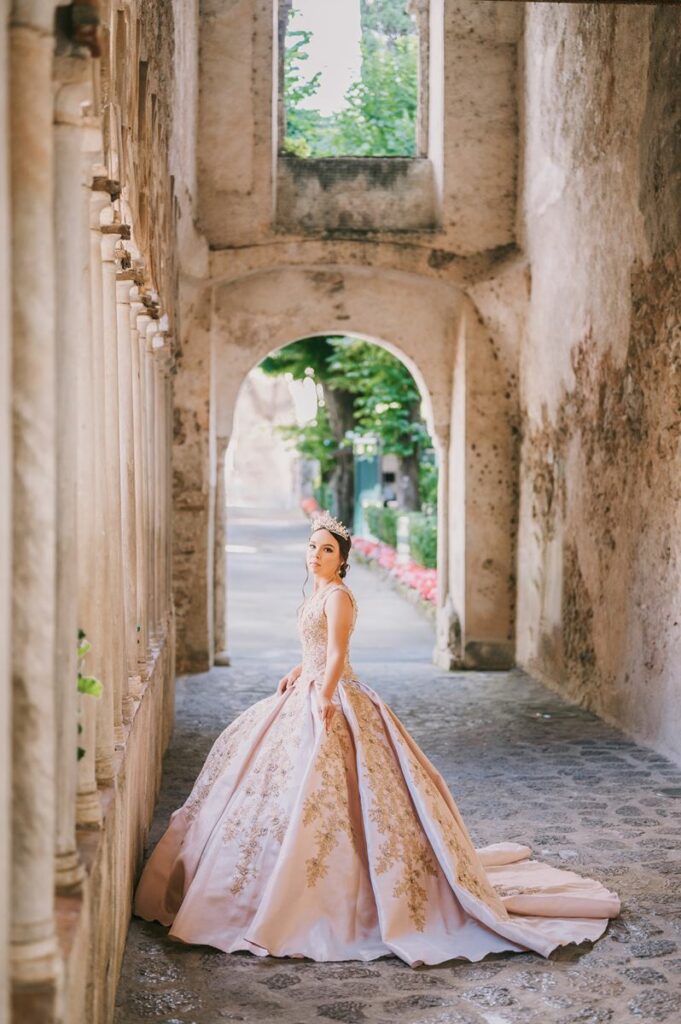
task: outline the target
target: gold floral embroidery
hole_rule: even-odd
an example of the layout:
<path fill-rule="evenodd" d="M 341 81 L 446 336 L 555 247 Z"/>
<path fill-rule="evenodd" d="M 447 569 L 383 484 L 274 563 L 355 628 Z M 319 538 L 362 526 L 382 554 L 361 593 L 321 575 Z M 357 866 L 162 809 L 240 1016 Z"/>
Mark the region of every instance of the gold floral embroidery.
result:
<path fill-rule="evenodd" d="M 213 745 L 196 780 L 191 792 L 184 804 L 184 809 L 189 823 L 194 820 L 218 776 L 222 774 L 230 763 L 249 740 L 254 726 L 271 711 L 271 697 L 256 703 L 241 714 L 222 732 Z"/>
<path fill-rule="evenodd" d="M 230 890 L 236 896 L 256 874 L 254 865 L 265 839 L 281 844 L 288 824 L 288 814 L 281 796 L 288 791 L 293 767 L 292 753 L 299 747 L 302 737 L 300 728 L 291 729 L 291 722 L 302 710 L 302 692 L 294 690 L 272 724 L 244 782 L 244 800 L 237 803 L 224 820 L 222 833 L 225 844 L 237 840 L 239 853 Z"/>
<path fill-rule="evenodd" d="M 321 590 L 306 600 L 298 615 L 298 629 L 302 647 L 302 669 L 301 678 L 322 678 L 325 670 L 328 638 L 327 621 L 324 611 L 324 601 L 332 590 L 342 589 L 350 596 L 353 607 L 353 619 L 350 633 L 354 628 L 357 617 L 357 604 L 354 595 L 345 585 L 339 584 Z M 354 678 L 354 671 L 349 661 L 349 653 L 346 658 L 341 675 L 341 680 Z"/>
<path fill-rule="evenodd" d="M 347 723 L 343 715 L 337 712 L 333 716 L 330 734 L 323 739 L 320 749 L 317 764 L 321 777 L 320 785 L 306 797 L 303 807 L 303 824 L 307 826 L 315 822 L 320 822 L 315 832 L 316 854 L 306 859 L 306 875 L 308 888 L 314 886 L 328 871 L 328 857 L 337 844 L 341 834 L 345 834 L 359 854 L 359 842 L 351 820 L 347 781 L 347 758 L 351 756 L 352 746 Z"/>
<path fill-rule="evenodd" d="M 426 876 L 437 877 L 438 869 L 435 857 L 414 809 L 399 764 L 387 738 L 380 715 L 370 698 L 355 688 L 347 687 L 344 692 L 358 721 L 360 734 L 358 746 L 373 798 L 369 816 L 376 827 L 381 840 L 374 868 L 376 874 L 382 874 L 397 866 L 400 874 L 393 888 L 393 897 L 406 899 L 411 921 L 416 930 L 423 931 L 425 927 L 425 909 L 427 901 Z"/>
<path fill-rule="evenodd" d="M 509 917 L 507 911 L 487 877 L 484 867 L 479 861 L 473 845 L 467 841 L 433 781 L 423 766 L 408 748 L 403 747 L 408 757 L 410 768 L 418 788 L 426 791 L 430 806 L 429 812 L 439 827 L 441 836 L 453 858 L 457 880 L 460 885 L 486 904 L 502 919 Z"/>
<path fill-rule="evenodd" d="M 522 896 L 541 893 L 544 889 L 540 886 L 530 886 L 526 887 L 518 886 L 506 886 L 500 883 L 495 883 L 494 888 L 500 897 L 509 897 L 518 895 Z"/>

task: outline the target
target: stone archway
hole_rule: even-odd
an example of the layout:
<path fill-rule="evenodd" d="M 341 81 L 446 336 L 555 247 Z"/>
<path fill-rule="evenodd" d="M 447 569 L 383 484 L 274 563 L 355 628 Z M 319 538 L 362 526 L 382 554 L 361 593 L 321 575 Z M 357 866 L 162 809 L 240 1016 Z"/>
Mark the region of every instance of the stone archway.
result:
<path fill-rule="evenodd" d="M 197 302 L 188 324 L 176 394 L 176 440 L 175 477 L 183 492 L 176 494 L 181 536 L 176 537 L 176 591 L 180 667 L 188 671 L 206 670 L 223 644 L 224 574 L 215 559 L 216 544 L 224 551 L 224 497 L 220 483 L 239 390 L 247 374 L 269 353 L 298 338 L 339 332 L 360 336 L 385 347 L 403 361 L 413 375 L 425 400 L 426 418 L 439 456 L 437 640 L 433 657 L 444 667 L 506 667 L 513 662 L 512 616 L 514 461 L 509 433 L 509 374 L 470 299 L 450 284 L 413 274 L 336 265 L 270 269 L 234 279 L 213 281 Z"/>

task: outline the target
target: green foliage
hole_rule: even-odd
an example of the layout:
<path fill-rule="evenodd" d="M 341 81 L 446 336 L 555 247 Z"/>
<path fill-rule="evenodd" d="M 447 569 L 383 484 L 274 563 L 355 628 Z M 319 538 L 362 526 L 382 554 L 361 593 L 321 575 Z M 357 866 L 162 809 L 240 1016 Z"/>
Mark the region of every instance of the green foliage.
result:
<path fill-rule="evenodd" d="M 318 460 L 322 482 L 326 482 L 333 471 L 338 444 L 330 428 L 326 406 L 319 404 L 316 419 L 301 426 L 295 424 L 279 426 L 275 428 L 279 434 L 288 440 L 292 440 L 299 454 L 305 458 Z"/>
<path fill-rule="evenodd" d="M 416 152 L 416 128 L 418 97 L 418 39 L 404 0 L 362 0 L 361 9 L 362 36 L 360 78 L 347 90 L 344 108 L 326 117 L 318 109 L 300 105 L 317 94 L 320 84 L 319 72 L 307 80 L 304 71 L 304 62 L 309 59 L 308 48 L 313 33 L 302 29 L 287 29 L 284 59 L 284 100 L 286 115 L 286 130 L 282 148 L 284 152 L 300 157 L 369 156 L 414 156 Z M 291 10 L 291 21 L 301 13 Z"/>
<path fill-rule="evenodd" d="M 355 394 L 355 423 L 357 432 L 374 434 L 380 438 L 383 454 L 411 455 L 417 448 L 430 445 L 430 439 L 419 412 L 421 399 L 417 385 L 407 367 L 388 351 L 370 342 L 353 339 L 338 339 L 329 366 L 328 384 L 332 387 L 341 387 Z"/>
<path fill-rule="evenodd" d="M 438 470 L 437 465 L 433 462 L 422 460 L 419 465 L 419 492 L 422 509 L 431 513 L 435 511 L 437 507 L 438 487 Z"/>
<path fill-rule="evenodd" d="M 378 505 L 367 505 L 364 510 L 367 524 L 371 533 L 384 543 L 396 548 L 397 544 L 397 519 L 399 514 L 399 510 Z"/>
<path fill-rule="evenodd" d="M 284 57 L 284 95 L 286 115 L 286 132 L 283 148 L 287 152 L 300 157 L 307 157 L 311 155 L 311 148 L 308 140 L 315 137 L 321 128 L 319 111 L 300 106 L 301 102 L 317 93 L 320 83 L 320 71 L 307 80 L 302 66 L 310 57 L 306 50 L 312 35 L 311 31 L 288 29 Z M 299 12 L 291 10 L 291 18 L 297 16 Z"/>
<path fill-rule="evenodd" d="M 335 353 L 335 337 L 310 337 L 291 343 L 263 359 L 259 365 L 264 372 L 271 375 L 291 374 L 293 378 L 299 380 L 312 375 L 318 381 L 324 383 L 329 375 L 329 364 Z"/>
<path fill-rule="evenodd" d="M 360 80 L 352 84 L 346 94 L 346 106 L 335 116 L 336 124 L 326 152 L 316 152 L 312 155 L 327 156 L 352 155 L 369 157 L 374 156 L 416 156 L 416 140 L 418 45 L 415 37 L 403 37 L 396 40 L 394 47 L 389 47 L 380 41 L 371 39 L 362 43 L 362 70 Z"/>
<path fill-rule="evenodd" d="M 410 555 L 416 563 L 427 568 L 437 568 L 437 516 L 415 512 L 409 514 L 409 539 Z"/>
<path fill-rule="evenodd" d="M 336 515 L 337 511 L 335 505 L 334 495 L 331 487 L 325 482 L 321 481 L 314 489 L 313 494 L 320 508 L 329 510 L 332 515 Z"/>
<path fill-rule="evenodd" d="M 407 10 L 407 4 L 402 0 L 360 0 L 360 15 L 363 33 L 372 32 L 384 37 L 391 43 L 402 36 L 407 36 L 415 32 L 415 25 Z"/>
<path fill-rule="evenodd" d="M 380 440 L 382 453 L 408 457 L 431 448 L 432 443 L 420 413 L 421 398 L 417 385 L 406 366 L 388 351 L 371 342 L 340 336 L 304 338 L 267 357 L 260 365 L 266 373 L 274 375 L 290 374 L 295 380 L 310 377 L 327 393 L 331 390 L 342 391 L 354 396 L 354 424 L 344 437 L 334 437 L 326 406 L 321 403 L 316 420 L 303 426 L 289 425 L 276 428 L 284 437 L 293 440 L 298 451 L 303 457 L 320 460 L 320 482 L 327 482 L 332 475 L 338 450 L 351 445 L 356 434 L 372 434 Z M 419 484 L 428 506 L 435 507 L 437 495 L 437 468 L 426 464 L 419 467 Z"/>
<path fill-rule="evenodd" d="M 96 697 L 100 697 L 103 691 L 103 687 L 101 681 L 91 676 L 86 676 L 78 672 L 78 692 L 90 695 Z"/>
<path fill-rule="evenodd" d="M 82 671 L 84 658 L 91 649 L 91 644 L 87 641 L 85 632 L 80 628 L 78 631 L 78 640 L 77 657 L 78 661 L 77 682 L 77 688 L 79 693 L 88 695 L 97 698 L 101 697 L 103 690 L 103 686 L 101 682 L 93 676 L 85 675 Z M 77 760 L 82 759 L 86 752 L 83 747 L 77 746 Z M 82 727 L 79 721 L 77 730 L 79 735 L 82 733 Z"/>

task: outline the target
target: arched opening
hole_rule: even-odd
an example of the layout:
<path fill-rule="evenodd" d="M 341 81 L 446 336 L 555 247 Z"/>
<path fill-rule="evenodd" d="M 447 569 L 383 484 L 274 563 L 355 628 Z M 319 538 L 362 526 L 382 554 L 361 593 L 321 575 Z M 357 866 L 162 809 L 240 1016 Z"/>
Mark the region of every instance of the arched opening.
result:
<path fill-rule="evenodd" d="M 179 671 L 204 671 L 225 648 L 224 625 L 224 458 L 233 431 L 236 400 L 246 375 L 265 357 L 295 339 L 332 334 L 366 338 L 397 355 L 414 376 L 424 400 L 425 418 L 438 455 L 438 528 L 435 661 L 443 668 L 506 668 L 513 662 L 517 428 L 513 428 L 517 396 L 514 351 L 502 336 L 492 335 L 473 303 L 455 286 L 416 274 L 351 266 L 271 268 L 211 283 L 195 300 L 183 346 L 183 372 L 176 381 L 174 469 L 177 493 L 174 579 Z"/>
<path fill-rule="evenodd" d="M 386 590 L 377 573 L 398 589 L 421 611 L 424 622 L 434 622 L 436 597 L 437 454 L 427 424 L 433 422 L 432 407 L 419 369 L 391 343 L 338 333 L 298 339 L 269 354 L 243 377 L 234 408 L 230 440 L 225 453 L 224 499 L 216 510 L 216 524 L 222 520 L 226 505 L 229 531 L 216 527 L 216 614 L 234 623 L 228 646 L 240 646 L 241 596 L 233 591 L 243 583 L 244 595 L 250 589 L 241 562 L 261 566 L 257 553 L 266 543 L 267 529 L 257 543 L 253 538 L 263 520 L 271 524 L 273 531 L 289 526 L 288 536 L 300 538 L 300 551 L 304 549 L 305 515 L 318 508 L 328 509 L 351 528 L 355 547 L 353 580 L 364 574 L 366 589 Z M 278 568 L 294 544 L 287 539 L 275 559 Z M 215 627 L 216 642 L 225 638 L 223 618 Z M 422 653 L 430 661 L 433 643 L 432 634 Z M 218 465 L 218 497 L 222 490 L 223 468 Z M 226 546 L 231 573 L 221 563 Z M 374 571 L 369 575 L 362 565 L 370 565 Z M 269 573 L 264 569 L 263 587 Z"/>
<path fill-rule="evenodd" d="M 245 378 L 240 389 L 225 457 L 227 473 L 225 483 L 226 504 L 234 511 L 249 507 L 255 516 L 285 510 L 300 521 L 314 509 L 328 509 L 350 527 L 355 540 L 356 556 L 381 569 L 399 589 L 405 591 L 430 618 L 434 617 L 438 457 L 427 424 L 432 422 L 432 408 L 421 378 L 421 387 L 396 347 L 359 336 L 337 334 L 299 339 L 268 355 Z M 253 553 L 250 544 L 228 545 L 238 559 Z M 222 615 L 227 603 L 216 595 L 216 610 Z M 216 623 L 216 638 L 223 637 L 222 623 Z M 224 570 L 217 577 L 228 587 Z"/>

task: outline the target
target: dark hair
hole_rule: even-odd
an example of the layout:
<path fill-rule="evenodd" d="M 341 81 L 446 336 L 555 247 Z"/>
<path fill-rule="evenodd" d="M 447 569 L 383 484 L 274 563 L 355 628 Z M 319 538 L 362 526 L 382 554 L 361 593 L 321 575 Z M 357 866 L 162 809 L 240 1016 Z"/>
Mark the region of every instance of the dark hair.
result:
<path fill-rule="evenodd" d="M 318 527 L 318 529 L 326 529 L 338 542 L 341 558 L 341 564 L 338 573 L 342 580 L 345 576 L 349 569 L 348 559 L 351 547 L 351 539 L 325 527 Z M 305 600 L 305 586 L 309 578 L 309 570 L 306 564 L 306 574 L 305 579 L 302 585 L 303 601 Z"/>

